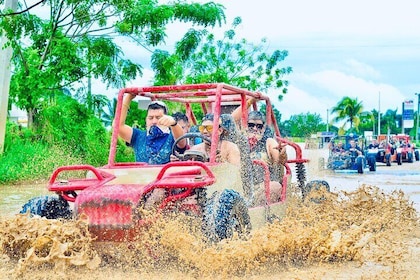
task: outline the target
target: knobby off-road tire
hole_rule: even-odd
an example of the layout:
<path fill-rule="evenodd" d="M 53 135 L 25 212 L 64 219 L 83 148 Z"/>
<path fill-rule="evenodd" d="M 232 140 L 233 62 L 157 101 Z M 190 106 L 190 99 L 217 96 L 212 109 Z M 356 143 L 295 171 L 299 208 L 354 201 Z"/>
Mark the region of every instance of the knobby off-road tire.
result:
<path fill-rule="evenodd" d="M 237 233 L 240 237 L 244 237 L 250 233 L 251 229 L 251 224 L 248 209 L 245 201 L 237 191 L 227 189 L 229 190 L 223 190 L 221 193 L 215 192 L 209 200 L 208 200 L 204 209 L 203 218 L 203 232 L 208 241 L 212 242 L 216 242 L 233 237 L 234 233 Z"/>
<path fill-rule="evenodd" d="M 318 191 L 319 190 L 324 189 L 328 192 L 330 192 L 330 186 L 328 182 L 324 180 L 312 180 L 306 184 L 302 199 L 305 200 L 309 193 L 314 190 L 314 191 Z M 325 197 L 321 196 L 322 197 L 311 197 L 311 201 L 316 203 L 320 203 L 325 200 Z"/>
<path fill-rule="evenodd" d="M 26 203 L 22 207 L 21 214 L 30 213 L 31 215 L 35 215 L 47 218 L 48 219 L 58 219 L 60 218 L 65 219 L 69 219 L 73 216 L 68 202 L 60 196 L 42 196 L 40 197 L 36 197 L 31 199 Z"/>
<path fill-rule="evenodd" d="M 374 157 L 368 157 L 367 162 L 368 160 L 369 170 L 372 171 L 376 171 L 376 158 Z"/>
<path fill-rule="evenodd" d="M 413 163 L 413 153 L 409 152 L 407 155 L 407 160 L 409 163 Z"/>

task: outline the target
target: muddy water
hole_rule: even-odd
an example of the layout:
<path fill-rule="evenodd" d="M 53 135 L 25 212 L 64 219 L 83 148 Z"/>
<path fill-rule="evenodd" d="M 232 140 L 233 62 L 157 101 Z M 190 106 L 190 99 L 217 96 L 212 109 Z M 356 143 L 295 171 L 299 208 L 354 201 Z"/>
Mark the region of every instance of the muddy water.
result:
<path fill-rule="evenodd" d="M 304 150 L 304 156 L 312 160 L 307 166 L 308 180 L 321 179 L 330 182 L 332 193 L 312 193 L 315 197 L 323 196 L 323 203 L 303 202 L 293 192 L 289 195 L 287 214 L 282 220 L 255 231 L 245 240 L 236 239 L 214 245 L 204 243 L 197 223 L 185 217 L 171 217 L 159 221 L 145 231 L 137 242 L 130 244 L 99 246 L 91 240 L 83 221 L 62 222 L 33 219 L 16 214 L 28 197 L 45 193 L 45 187 L 41 185 L 12 187 L 0 186 L 0 279 L 113 279 L 339 279 L 418 279 L 420 268 L 418 261 L 420 254 L 420 231 L 418 223 L 420 178 L 420 163 L 406 164 L 389 168 L 378 166 L 377 173 L 355 174 L 336 174 L 319 168 L 318 158 L 323 156 L 324 150 Z"/>
<path fill-rule="evenodd" d="M 30 184 L 26 185 L 16 185 L 0 186 L 0 212 L 2 216 L 10 216 L 15 214 L 19 212 L 22 205 L 31 198 L 38 196 L 45 195 L 49 193 L 44 184 Z"/>
<path fill-rule="evenodd" d="M 349 191 L 354 190 L 363 185 L 371 185 L 376 186 L 387 193 L 397 190 L 402 190 L 413 205 L 420 214 L 420 161 L 416 161 L 412 163 L 403 163 L 401 166 L 394 163 L 390 167 L 380 163 L 377 164 L 377 170 L 373 172 L 368 171 L 363 174 L 351 173 L 336 173 L 330 170 L 326 170 L 325 166 L 321 166 L 320 159 L 323 158 L 327 163 L 328 153 L 328 149 L 318 150 L 311 150 L 303 149 L 303 156 L 311 161 L 307 164 L 308 180 L 315 180 L 319 179 L 326 180 L 330 185 L 332 191 Z M 289 151 L 290 156 L 293 154 Z"/>

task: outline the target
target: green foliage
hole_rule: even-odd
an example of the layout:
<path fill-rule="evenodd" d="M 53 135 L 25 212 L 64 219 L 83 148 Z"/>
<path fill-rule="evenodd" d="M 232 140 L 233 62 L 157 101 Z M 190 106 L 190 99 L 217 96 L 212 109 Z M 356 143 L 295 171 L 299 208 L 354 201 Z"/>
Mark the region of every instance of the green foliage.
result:
<path fill-rule="evenodd" d="M 166 35 L 166 26 L 176 21 L 189 22 L 197 26 L 214 26 L 224 22 L 224 15 L 223 6 L 214 3 L 202 4 L 187 4 L 182 1 L 177 1 L 171 4 L 162 5 L 155 1 L 132 0 L 120 1 L 84 1 L 61 0 L 43 2 L 45 8 L 49 8 L 49 13 L 45 13 L 48 17 L 40 18 L 30 9 L 11 15 L 0 17 L 0 33 L 5 35 L 13 49 L 12 65 L 14 69 L 11 82 L 11 100 L 20 108 L 28 112 L 28 126 L 32 126 L 33 120 L 41 109 L 43 100 L 53 97 L 57 89 L 80 87 L 81 82 L 85 79 L 95 78 L 100 79 L 108 86 L 120 88 L 124 86 L 126 82 L 142 75 L 142 66 L 125 59 L 121 49 L 114 40 L 116 36 L 126 36 L 135 41 L 140 47 L 148 49 L 164 42 Z M 25 7 L 25 3 L 20 3 L 19 7 Z"/>
<path fill-rule="evenodd" d="M 401 133 L 401 127 L 396 126 L 401 120 L 401 114 L 399 117 L 397 114 L 397 109 L 393 110 L 389 109 L 385 112 L 385 114 L 381 116 L 381 133 L 387 133 L 389 128 L 390 133 L 392 134 L 396 134 Z"/>
<path fill-rule="evenodd" d="M 375 123 L 376 125 L 377 121 L 375 121 L 375 115 L 374 111 L 376 110 L 374 110 L 370 112 L 368 111 L 362 112 L 359 117 L 359 121 L 360 120 L 358 128 L 360 133 L 362 134 L 366 131 L 376 131 Z"/>
<path fill-rule="evenodd" d="M 54 136 L 50 138 L 32 132 L 32 130 L 26 129 L 9 122 L 7 124 L 4 153 L 0 157 L 0 184 L 5 184 L 29 181 L 33 182 L 38 180 L 45 181 L 49 178 L 54 170 L 61 166 L 79 164 L 90 164 L 94 166 L 102 166 L 107 162 L 110 143 L 110 133 L 105 131 L 98 119 L 93 118 L 88 121 L 83 121 L 86 125 L 84 129 L 86 129 L 85 135 L 76 129 L 69 129 L 69 131 L 74 131 L 73 137 L 84 137 L 79 144 L 75 144 L 76 141 L 69 135 L 64 137 L 68 140 L 54 141 L 54 137 L 63 137 L 63 133 L 55 131 L 62 128 L 54 128 L 52 124 L 49 128 L 50 132 L 54 133 Z M 126 162 L 134 160 L 133 150 L 121 142 L 118 146 L 116 157 L 117 161 Z M 64 122 L 60 122 L 65 126 L 69 125 Z M 82 150 L 80 146 L 84 146 Z"/>
<path fill-rule="evenodd" d="M 54 168 L 60 165 L 79 163 L 98 165 L 106 164 L 110 142 L 110 135 L 101 124 L 100 119 L 109 127 L 114 115 L 116 105 L 100 95 L 92 95 L 89 88 L 77 88 L 86 78 L 90 84 L 90 78 L 101 79 L 107 86 L 122 87 L 128 81 L 142 74 L 142 66 L 124 58 L 121 49 L 114 40 L 117 35 L 127 36 L 141 47 L 147 49 L 164 42 L 166 35 L 166 26 L 176 21 L 192 23 L 196 26 L 208 27 L 222 24 L 225 19 L 223 6 L 214 3 L 202 4 L 188 4 L 180 0 L 163 6 L 154 0 L 149 1 L 137 0 L 85 1 L 62 0 L 58 1 L 44 1 L 45 7 L 49 8 L 49 17 L 40 18 L 30 10 L 0 17 L 0 33 L 6 36 L 13 51 L 12 65 L 14 70 L 11 82 L 10 102 L 27 111 L 29 129 L 10 128 L 5 151 L 2 157 L 0 171 L 3 176 L 1 180 L 7 182 L 49 176 Z M 145 111 L 139 110 L 133 101 L 127 122 L 144 127 Z M 116 158 L 120 161 L 134 161 L 133 152 L 123 143 L 119 143 Z M 80 103 L 64 93 L 68 93 L 77 91 Z M 108 105 L 109 112 L 102 112 L 103 105 Z M 193 38 L 194 30 L 185 36 Z M 20 131 L 14 134 L 11 130 Z M 20 7 L 26 7 L 21 3 Z"/>
<path fill-rule="evenodd" d="M 214 35 L 205 31 L 200 32 L 196 31 L 189 31 L 176 45 L 176 49 L 172 55 L 168 52 L 159 50 L 155 51 L 152 57 L 152 67 L 155 71 L 155 80 L 157 85 L 183 83 L 189 84 L 202 83 L 225 83 L 248 89 L 252 91 L 265 91 L 269 88 L 281 89 L 282 93 L 278 97 L 281 101 L 283 94 L 287 93 L 288 82 L 282 78 L 293 71 L 291 67 L 282 67 L 279 65 L 288 55 L 287 51 L 276 50 L 271 54 L 264 52 L 268 48 L 266 39 L 262 39 L 258 45 L 249 42 L 245 39 L 237 40 L 235 29 L 241 24 L 241 20 L 238 16 L 234 21 L 232 28 L 226 31 L 222 39 L 217 40 Z"/>
<path fill-rule="evenodd" d="M 81 160 L 73 156 L 68 147 L 57 145 L 49 145 L 44 141 L 40 141 L 30 130 L 18 126 L 12 123 L 7 123 L 4 153 L 0 157 L 0 184 L 12 183 L 26 181 L 46 180 L 51 174 L 54 169 L 63 165 L 76 164 L 80 164 Z"/>
<path fill-rule="evenodd" d="M 345 125 L 349 122 L 350 126 L 349 131 L 354 129 L 357 133 L 359 131 L 358 127 L 360 123 L 360 118 L 359 118 L 363 111 L 362 101 L 358 102 L 357 98 L 353 99 L 346 96 L 341 100 L 337 103 L 335 107 L 333 107 L 331 113 L 336 115 L 332 121 L 336 123 L 344 120 L 344 124 L 340 127 L 339 134 L 342 135 L 344 134 Z"/>
<path fill-rule="evenodd" d="M 321 115 L 317 114 L 313 114 L 309 112 L 305 114 L 300 114 L 291 116 L 291 118 L 283 123 L 283 128 L 286 133 L 286 135 L 290 135 L 294 137 L 308 137 L 312 134 L 316 134 L 316 133 L 325 129 L 325 125 L 322 121 Z"/>

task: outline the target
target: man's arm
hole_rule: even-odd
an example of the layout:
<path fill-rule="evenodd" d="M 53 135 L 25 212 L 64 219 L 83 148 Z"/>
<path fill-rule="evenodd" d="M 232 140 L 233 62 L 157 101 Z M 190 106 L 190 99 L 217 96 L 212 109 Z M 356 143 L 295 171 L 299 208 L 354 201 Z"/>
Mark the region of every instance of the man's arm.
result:
<path fill-rule="evenodd" d="M 184 135 L 184 131 L 182 128 L 173 117 L 168 115 L 164 115 L 163 117 L 159 119 L 159 124 L 162 125 L 169 127 L 171 129 L 173 138 L 175 140 Z M 185 148 L 187 144 L 187 140 L 183 139 L 177 143 L 177 147 L 181 149 Z"/>
<path fill-rule="evenodd" d="M 172 132 L 173 136 L 175 140 L 184 135 L 184 131 L 180 125 L 178 124 L 174 125 L 176 126 L 171 126 L 170 128 Z M 185 138 L 177 143 L 177 147 L 181 149 L 183 149 L 185 148 L 187 144 L 187 140 Z"/>
<path fill-rule="evenodd" d="M 133 132 L 133 128 L 125 124 L 126 119 L 128 110 L 129 110 L 131 101 L 135 96 L 131 94 L 128 94 L 123 97 L 123 99 L 119 127 L 119 137 L 125 141 L 125 142 L 130 143 L 131 141 L 132 136 Z M 113 127 L 115 124 L 115 118 L 112 125 Z"/>
<path fill-rule="evenodd" d="M 231 115 L 237 124 L 240 124 L 241 120 L 242 112 L 242 106 L 238 106 L 231 114 Z M 253 102 L 254 103 L 256 101 L 255 98 L 251 97 L 252 98 L 247 99 L 246 105 L 247 103 L 247 108 L 249 108 Z"/>

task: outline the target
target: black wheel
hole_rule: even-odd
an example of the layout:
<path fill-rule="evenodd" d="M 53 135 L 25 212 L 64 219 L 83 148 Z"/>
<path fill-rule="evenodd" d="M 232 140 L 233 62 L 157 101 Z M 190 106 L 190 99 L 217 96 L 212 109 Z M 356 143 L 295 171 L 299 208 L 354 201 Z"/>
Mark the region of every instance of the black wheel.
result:
<path fill-rule="evenodd" d="M 244 200 L 239 193 L 233 190 L 225 190 L 220 193 L 215 192 L 205 205 L 203 216 L 203 232 L 210 242 L 217 242 L 232 237 L 235 232 L 239 234 L 239 236 L 245 236 L 250 233 L 251 229 L 250 217 L 249 214 L 248 209 Z"/>
<path fill-rule="evenodd" d="M 47 218 L 48 219 L 57 219 L 61 218 L 66 219 L 70 219 L 72 216 L 72 212 L 70 209 L 69 203 L 64 199 L 60 196 L 42 196 L 40 197 L 36 197 L 31 199 L 26 203 L 22 207 L 21 214 L 30 213 L 31 215 L 35 215 Z"/>
<path fill-rule="evenodd" d="M 407 154 L 407 160 L 409 163 L 413 163 L 413 153 L 409 152 Z"/>
<path fill-rule="evenodd" d="M 356 163 L 357 167 L 357 171 L 359 174 L 363 174 L 363 164 L 362 160 L 357 160 Z"/>
<path fill-rule="evenodd" d="M 386 161 L 386 166 L 391 166 L 391 155 L 386 155 L 386 159 L 385 157 Z"/>
<path fill-rule="evenodd" d="M 374 157 L 370 157 L 369 159 L 368 157 L 368 163 L 370 172 L 371 171 L 376 171 L 376 158 Z"/>
<path fill-rule="evenodd" d="M 419 151 L 418 150 L 414 150 L 416 151 L 414 152 L 416 161 L 419 161 L 420 159 Z"/>
<path fill-rule="evenodd" d="M 313 190 L 319 190 L 324 189 L 328 192 L 330 192 L 330 187 L 328 182 L 324 180 L 312 180 L 306 184 L 305 191 L 303 194 L 303 199 Z M 322 197 L 315 197 L 311 196 L 311 201 L 316 203 L 320 203 L 321 201 L 325 200 L 325 197 L 321 196 Z"/>

